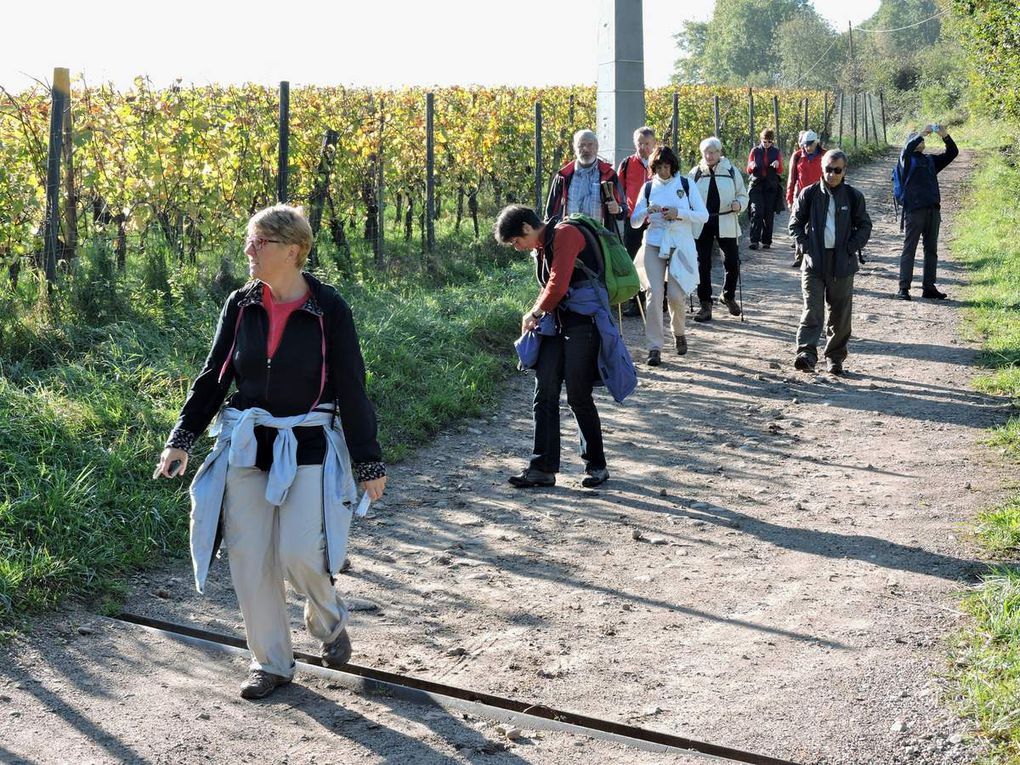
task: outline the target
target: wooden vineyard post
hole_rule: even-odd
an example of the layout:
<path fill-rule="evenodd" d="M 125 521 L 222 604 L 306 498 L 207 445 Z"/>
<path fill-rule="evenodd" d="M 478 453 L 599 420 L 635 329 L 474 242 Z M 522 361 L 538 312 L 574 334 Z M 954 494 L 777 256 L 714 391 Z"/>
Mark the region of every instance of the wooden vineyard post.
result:
<path fill-rule="evenodd" d="M 721 131 L 720 114 L 719 96 L 715 95 L 713 98 L 714 124 L 714 135 L 718 137 Z"/>
<path fill-rule="evenodd" d="M 877 130 L 875 118 L 875 112 L 873 95 L 869 94 L 869 100 L 870 106 L 869 111 L 871 115 L 872 133 L 874 141 L 877 143 Z"/>
<path fill-rule="evenodd" d="M 385 102 L 383 98 L 379 100 L 379 133 L 378 137 L 376 175 L 378 216 L 377 235 L 377 242 L 374 248 L 375 260 L 377 267 L 382 268 L 385 262 L 385 236 L 384 165 L 384 158 Z"/>
<path fill-rule="evenodd" d="M 543 180 L 542 152 L 543 150 L 542 139 L 542 130 L 543 122 L 542 105 L 541 101 L 536 101 L 534 108 L 534 177 L 535 187 L 534 191 L 535 211 L 541 216 L 542 204 Z"/>
<path fill-rule="evenodd" d="M 50 125 L 46 181 L 46 199 L 44 233 L 44 266 L 47 283 L 51 289 L 56 281 L 56 263 L 59 247 L 60 216 L 59 211 L 60 173 L 64 111 L 69 100 L 70 88 L 69 70 L 65 68 L 55 68 L 51 91 Z"/>
<path fill-rule="evenodd" d="M 828 128 L 829 122 L 829 95 L 827 89 L 824 93 L 823 110 L 823 121 L 820 137 L 823 141 L 827 141 L 829 132 Z"/>
<path fill-rule="evenodd" d="M 339 135 L 336 130 L 328 129 L 325 134 L 323 139 L 315 185 L 310 201 L 309 223 L 312 231 L 312 246 L 308 259 L 311 268 L 318 268 L 318 258 L 316 240 L 321 224 L 323 213 L 323 209 L 328 193 L 329 179 Z"/>
<path fill-rule="evenodd" d="M 840 147 L 842 146 L 843 130 L 844 102 L 844 95 L 843 91 L 840 91 L 839 98 L 839 119 L 838 140 L 837 142 Z"/>
<path fill-rule="evenodd" d="M 753 90 L 749 86 L 748 91 L 748 101 L 749 123 L 749 132 L 750 146 L 755 146 L 755 107 L 754 103 Z"/>
<path fill-rule="evenodd" d="M 803 130 L 807 131 L 809 128 L 809 101 L 808 97 L 804 97 L 804 102 Z"/>
<path fill-rule="evenodd" d="M 780 140 L 780 109 L 778 95 L 773 95 L 773 101 L 775 124 L 774 130 L 775 134 L 775 140 L 774 144 L 777 148 L 781 145 Z"/>
<path fill-rule="evenodd" d="M 77 236 L 77 201 L 74 182 L 72 109 L 71 105 L 70 82 L 68 77 L 68 86 L 66 104 L 63 117 L 63 153 L 65 169 L 64 174 L 64 247 L 63 256 L 65 260 L 71 260 L 76 256 Z"/>
<path fill-rule="evenodd" d="M 281 80 L 279 90 L 279 137 L 278 160 L 277 193 L 278 202 L 285 204 L 288 200 L 288 172 L 289 150 L 289 82 Z"/>
<path fill-rule="evenodd" d="M 880 91 L 879 97 L 880 95 L 881 116 L 883 127 L 883 139 L 885 144 L 888 145 L 887 130 L 887 126 L 885 109 L 884 98 L 884 91 Z"/>
<path fill-rule="evenodd" d="M 425 213 L 426 223 L 425 248 L 430 254 L 434 248 L 435 239 L 434 230 L 435 207 L 434 140 L 434 94 L 430 91 L 426 96 L 426 208 Z"/>
<path fill-rule="evenodd" d="M 678 137 L 679 102 L 679 94 L 675 92 L 672 95 L 672 113 L 671 136 L 671 147 L 675 153 L 679 156 Z"/>

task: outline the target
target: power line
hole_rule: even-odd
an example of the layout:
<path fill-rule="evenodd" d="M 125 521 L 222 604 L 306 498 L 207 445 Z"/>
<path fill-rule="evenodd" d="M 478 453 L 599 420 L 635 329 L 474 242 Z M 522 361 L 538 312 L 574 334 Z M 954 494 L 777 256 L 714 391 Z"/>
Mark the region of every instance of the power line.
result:
<path fill-rule="evenodd" d="M 901 31 L 918 26 L 951 13 L 951 9 L 947 9 L 935 15 L 912 24 L 897 28 L 887 29 L 871 29 L 860 27 L 856 28 L 859 33 L 885 33 Z"/>
<path fill-rule="evenodd" d="M 839 39 L 839 36 L 834 36 L 832 43 L 830 45 L 816 61 L 795 81 L 787 85 L 787 87 L 793 87 L 800 83 L 818 65 L 826 56 Z"/>

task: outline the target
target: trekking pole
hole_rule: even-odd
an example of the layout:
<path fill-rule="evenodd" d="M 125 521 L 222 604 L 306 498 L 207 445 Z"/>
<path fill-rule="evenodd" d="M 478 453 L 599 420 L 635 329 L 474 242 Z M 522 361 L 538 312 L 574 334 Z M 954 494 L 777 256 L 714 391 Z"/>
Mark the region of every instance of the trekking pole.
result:
<path fill-rule="evenodd" d="M 638 297 L 635 297 L 635 301 L 638 307 L 641 318 L 644 326 L 647 327 L 647 321 L 644 310 L 642 302 Z"/>
<path fill-rule="evenodd" d="M 738 291 L 740 311 L 740 319 L 741 323 L 745 323 L 744 310 L 742 296 L 742 264 L 738 254 Z"/>

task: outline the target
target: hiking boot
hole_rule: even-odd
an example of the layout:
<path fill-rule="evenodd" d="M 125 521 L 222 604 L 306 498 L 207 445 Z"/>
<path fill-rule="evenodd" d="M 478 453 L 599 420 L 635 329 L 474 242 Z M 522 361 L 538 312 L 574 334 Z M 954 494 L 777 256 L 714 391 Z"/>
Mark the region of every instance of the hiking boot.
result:
<path fill-rule="evenodd" d="M 794 259 L 791 264 L 791 267 L 798 268 L 802 265 L 803 259 L 803 253 L 798 251 L 795 255 Z"/>
<path fill-rule="evenodd" d="M 678 355 L 684 355 L 687 353 L 688 349 L 687 341 L 685 335 L 681 335 L 675 338 L 675 345 L 676 351 Z"/>
<path fill-rule="evenodd" d="M 628 317 L 635 317 L 640 315 L 640 312 L 636 298 L 632 298 L 625 303 L 622 308 L 622 315 Z"/>
<path fill-rule="evenodd" d="M 240 694 L 242 698 L 250 700 L 262 699 L 274 692 L 278 688 L 291 683 L 291 678 L 276 675 L 260 669 L 252 669 L 246 680 L 241 686 Z"/>
<path fill-rule="evenodd" d="M 712 307 L 710 302 L 703 301 L 700 305 L 700 308 L 693 318 L 694 321 L 699 322 L 706 322 L 712 320 Z"/>
<path fill-rule="evenodd" d="M 896 298 L 902 300 L 909 301 L 912 299 L 908 289 L 901 289 L 896 293 Z"/>
<path fill-rule="evenodd" d="M 752 250 L 758 250 L 760 245 L 756 242 L 751 242 L 749 245 L 749 249 Z"/>
<path fill-rule="evenodd" d="M 799 371 L 806 372 L 815 372 L 816 360 L 810 356 L 802 353 L 797 355 L 794 364 L 795 368 Z"/>
<path fill-rule="evenodd" d="M 720 298 L 720 302 L 726 306 L 732 316 L 741 316 L 741 310 L 739 305 L 733 297 L 728 297 L 724 296 Z"/>
<path fill-rule="evenodd" d="M 661 363 L 661 351 L 657 349 L 653 349 L 648 351 L 648 356 L 646 362 L 648 366 L 659 366 Z"/>
<path fill-rule="evenodd" d="M 922 298 L 929 299 L 943 300 L 948 297 L 946 293 L 940 291 L 935 287 L 922 289 Z"/>
<path fill-rule="evenodd" d="M 830 374 L 837 375 L 842 375 L 844 372 L 842 361 L 837 361 L 831 358 L 826 361 L 827 370 Z"/>
<path fill-rule="evenodd" d="M 555 474 L 537 470 L 532 468 L 525 468 L 520 475 L 512 476 L 507 480 L 511 485 L 517 488 L 550 487 L 555 485 Z"/>
<path fill-rule="evenodd" d="M 761 248 L 764 250 L 770 250 L 771 248 L 771 243 L 762 243 Z"/>
<path fill-rule="evenodd" d="M 348 634 L 345 627 L 333 640 L 322 645 L 321 656 L 322 662 L 324 666 L 335 668 L 341 668 L 349 662 L 352 654 L 352 645 Z"/>
<path fill-rule="evenodd" d="M 610 476 L 608 469 L 602 468 L 603 469 L 586 470 L 586 477 L 581 482 L 582 486 L 586 488 L 594 488 L 606 482 Z"/>

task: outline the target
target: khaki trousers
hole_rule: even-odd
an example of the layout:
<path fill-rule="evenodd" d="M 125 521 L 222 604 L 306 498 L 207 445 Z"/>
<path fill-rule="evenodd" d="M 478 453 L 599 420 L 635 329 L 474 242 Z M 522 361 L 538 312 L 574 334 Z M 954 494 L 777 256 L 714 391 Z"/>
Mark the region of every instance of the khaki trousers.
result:
<path fill-rule="evenodd" d="M 672 278 L 666 279 L 669 261 L 659 257 L 660 248 L 654 245 L 644 244 L 644 266 L 650 289 L 646 294 L 646 325 L 645 330 L 648 350 L 662 350 L 664 343 L 663 312 L 662 307 L 664 290 L 667 295 L 672 330 L 675 337 L 682 337 L 685 332 L 685 324 L 686 308 L 684 304 L 685 294 L 679 284 Z"/>
<path fill-rule="evenodd" d="M 348 614 L 334 588 L 326 568 L 323 518 L 322 465 L 300 465 L 285 502 L 278 507 L 267 503 L 265 496 L 268 473 L 256 468 L 229 466 L 223 505 L 224 542 L 227 549 L 232 580 L 244 621 L 248 645 L 252 655 L 251 667 L 286 677 L 293 676 L 294 662 L 284 578 L 305 598 L 304 619 L 308 633 L 324 643 L 333 640 L 346 625 Z"/>

